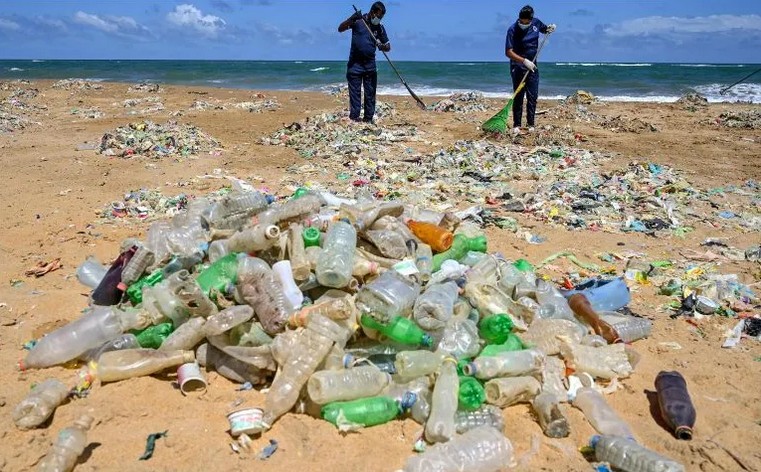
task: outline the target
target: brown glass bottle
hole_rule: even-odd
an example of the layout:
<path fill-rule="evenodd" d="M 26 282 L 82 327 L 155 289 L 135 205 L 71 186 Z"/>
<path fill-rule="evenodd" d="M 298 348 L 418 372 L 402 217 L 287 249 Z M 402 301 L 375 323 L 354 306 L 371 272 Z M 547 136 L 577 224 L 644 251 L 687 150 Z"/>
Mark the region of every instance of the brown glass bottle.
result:
<path fill-rule="evenodd" d="M 675 436 L 679 439 L 688 440 L 692 439 L 693 429 L 696 418 L 696 412 L 687 389 L 686 381 L 681 374 L 675 371 L 662 371 L 656 376 L 655 385 L 659 405 L 662 417 L 674 431 Z"/>

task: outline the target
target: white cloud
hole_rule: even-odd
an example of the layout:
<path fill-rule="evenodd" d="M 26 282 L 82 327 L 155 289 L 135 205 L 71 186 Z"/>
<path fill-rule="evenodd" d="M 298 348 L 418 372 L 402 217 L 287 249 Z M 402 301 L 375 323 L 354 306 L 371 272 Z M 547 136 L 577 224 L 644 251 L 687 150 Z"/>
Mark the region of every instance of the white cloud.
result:
<path fill-rule="evenodd" d="M 174 11 L 167 14 L 167 21 L 177 27 L 184 29 L 190 29 L 203 36 L 209 38 L 216 38 L 221 31 L 225 29 L 226 23 L 224 19 L 210 14 L 205 15 L 198 8 L 191 4 L 182 4 L 176 6 Z"/>
<path fill-rule="evenodd" d="M 20 30 L 20 25 L 17 23 L 10 20 L 8 20 L 0 18 L 0 30 L 16 31 Z"/>
<path fill-rule="evenodd" d="M 738 30 L 754 31 L 761 32 L 761 15 L 712 15 L 703 17 L 669 17 L 655 16 L 639 18 L 625 21 L 615 25 L 607 25 L 603 31 L 610 36 L 617 37 L 660 35 L 680 35 L 725 33 Z"/>
<path fill-rule="evenodd" d="M 101 17 L 97 15 L 78 11 L 74 16 L 74 22 L 80 24 L 85 25 L 106 33 L 124 36 L 128 36 L 134 33 L 148 33 L 148 29 L 139 24 L 134 18 L 125 16 L 107 16 Z"/>

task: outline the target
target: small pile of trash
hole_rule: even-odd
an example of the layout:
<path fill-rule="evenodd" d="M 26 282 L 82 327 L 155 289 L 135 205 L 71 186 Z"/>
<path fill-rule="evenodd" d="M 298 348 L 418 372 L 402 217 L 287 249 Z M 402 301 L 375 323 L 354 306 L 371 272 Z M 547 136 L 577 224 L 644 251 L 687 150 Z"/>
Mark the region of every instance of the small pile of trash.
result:
<path fill-rule="evenodd" d="M 102 210 L 98 210 L 100 218 L 109 220 L 120 219 L 128 220 L 133 219 L 149 221 L 156 218 L 165 218 L 170 217 L 187 208 L 188 203 L 193 197 L 183 193 L 170 197 L 163 195 L 159 190 L 151 189 L 141 189 L 137 191 L 127 192 L 121 201 L 115 201 L 105 206 Z"/>
<path fill-rule="evenodd" d="M 121 104 L 122 107 L 127 108 L 133 108 L 147 105 L 147 107 L 137 111 L 130 111 L 130 114 L 148 114 L 163 111 L 165 107 L 160 97 L 152 96 L 141 98 L 133 98 L 124 100 Z M 113 106 L 118 106 L 118 103 L 114 103 Z"/>
<path fill-rule="evenodd" d="M 584 286 L 559 288 L 539 275 L 530 263 L 487 252 L 488 242 L 479 224 L 400 200 L 377 201 L 358 194 L 356 199 L 302 189 L 277 202 L 239 184 L 219 200 L 193 199 L 169 220 L 152 222 L 144 241 L 124 240 L 120 253 L 109 267 L 90 257 L 77 269 L 77 279 L 93 291 L 85 315 L 35 341 L 19 367 L 41 369 L 77 361 L 84 363 L 76 377 L 73 397 L 103 395 L 99 385 L 176 370 L 179 392 L 168 383 L 155 382 L 151 390 L 197 397 L 207 390 L 207 372 L 215 371 L 238 389 L 267 388 L 263 406 L 241 402 L 232 407 L 219 406 L 218 415 L 228 417 L 235 452 L 250 450 L 250 436 L 262 434 L 303 401 L 302 412 L 329 422 L 345 433 L 409 417 L 425 430 L 413 449 L 424 453 L 408 458 L 404 472 L 424 472 L 433 464 L 451 464 L 450 470 L 495 471 L 515 462 L 515 451 L 506 435 L 502 409 L 528 403 L 537 417 L 537 428 L 550 438 L 569 437 L 568 404 L 581 411 L 600 435 L 591 442 L 596 459 L 620 468 L 632 455 L 667 470 L 681 471 L 683 466 L 646 448 L 647 442 L 637 443 L 631 428 L 606 401 L 634 371 L 639 357 L 630 344 L 651 334 L 651 321 L 622 313 L 632 298 L 622 278 L 594 279 Z M 660 372 L 654 381 L 665 421 L 679 439 L 692 439 L 695 414 L 684 379 L 678 372 Z M 14 423 L 21 429 L 41 428 L 70 392 L 64 383 L 52 378 L 39 384 L 13 412 Z M 53 448 L 43 464 L 65 455 L 74 464 L 78 449 Z M 82 438 L 94 419 L 85 416 L 72 426 Z M 271 441 L 266 458 L 277 449 L 277 441 Z M 108 451 L 113 444 L 103 438 L 102 447 Z"/>
<path fill-rule="evenodd" d="M 143 82 L 132 85 L 128 88 L 128 93 L 160 93 L 161 89 L 159 83 L 149 83 Z"/>
<path fill-rule="evenodd" d="M 179 124 L 174 121 L 170 121 L 163 125 L 156 124 L 150 121 L 133 122 L 126 126 L 119 127 L 112 131 L 105 133 L 100 140 L 99 153 L 108 156 L 116 156 L 128 158 L 137 155 L 153 158 L 195 156 L 205 152 L 215 152 L 221 147 L 221 143 L 195 126 L 188 124 Z"/>
<path fill-rule="evenodd" d="M 91 107 L 89 108 L 75 108 L 70 111 L 70 114 L 81 117 L 87 119 L 97 119 L 105 117 L 105 113 L 101 111 L 98 107 Z"/>
<path fill-rule="evenodd" d="M 654 132 L 658 132 L 658 130 L 653 124 L 648 123 L 637 117 L 632 118 L 624 117 L 620 115 L 613 117 L 605 117 L 600 119 L 598 123 L 601 127 L 614 132 L 627 132 L 631 133 Z"/>
<path fill-rule="evenodd" d="M 224 105 L 217 101 L 216 103 L 212 103 L 208 101 L 204 100 L 197 99 L 190 105 L 189 110 L 199 111 L 216 110 L 225 110 L 226 108 Z"/>
<path fill-rule="evenodd" d="M 324 93 L 325 93 L 331 96 L 339 97 L 348 97 L 348 84 L 344 83 L 338 84 L 330 85 L 324 88 Z"/>
<path fill-rule="evenodd" d="M 0 109 L 0 132 L 6 133 L 21 130 L 27 127 L 32 124 L 29 120 L 22 116 L 4 111 L 5 110 Z"/>
<path fill-rule="evenodd" d="M 259 113 L 265 111 L 274 111 L 280 108 L 280 104 L 276 100 L 272 99 L 267 99 L 265 100 L 253 101 L 249 101 L 234 103 L 232 106 L 237 109 L 244 109 L 252 113 Z"/>
<path fill-rule="evenodd" d="M 552 108 L 547 111 L 548 115 L 559 120 L 579 121 L 588 123 L 592 123 L 602 128 L 615 132 L 628 132 L 632 133 L 653 132 L 659 131 L 655 126 L 638 118 L 631 118 L 620 116 L 613 117 L 593 112 L 589 109 L 589 105 L 595 104 L 599 103 L 597 98 L 589 92 L 580 90 L 560 101 L 558 105 Z"/>
<path fill-rule="evenodd" d="M 103 85 L 95 81 L 87 79 L 73 78 L 68 79 L 63 79 L 56 82 L 52 85 L 52 88 L 56 89 L 73 90 L 71 89 L 86 90 L 98 90 L 103 89 Z"/>
<path fill-rule="evenodd" d="M 19 88 L 14 89 L 13 93 L 6 98 L 10 99 L 25 100 L 30 100 L 35 98 L 40 94 L 39 89 L 35 88 Z"/>
<path fill-rule="evenodd" d="M 725 112 L 720 114 L 716 121 L 719 125 L 730 128 L 753 129 L 761 129 L 761 112 L 757 108 L 745 111 L 741 110 Z"/>
<path fill-rule="evenodd" d="M 427 109 L 432 111 L 441 112 L 451 112 L 464 114 L 469 113 L 486 111 L 490 109 L 489 105 L 485 102 L 483 94 L 479 92 L 470 91 L 468 92 L 460 92 L 454 93 L 443 99 L 428 105 Z"/>
<path fill-rule="evenodd" d="M 561 100 L 561 104 L 568 105 L 589 105 L 598 102 L 598 99 L 592 93 L 582 90 L 578 90 L 578 91 L 566 97 L 565 99 Z"/>
<path fill-rule="evenodd" d="M 21 88 L 29 87 L 33 85 L 29 80 L 23 79 L 15 79 L 17 80 L 5 81 L 0 81 L 0 90 L 4 91 L 15 90 Z"/>
<path fill-rule="evenodd" d="M 696 92 L 688 92 L 681 96 L 675 103 L 685 110 L 691 111 L 695 111 L 701 108 L 704 108 L 708 106 L 708 102 L 707 98 L 700 94 Z"/>

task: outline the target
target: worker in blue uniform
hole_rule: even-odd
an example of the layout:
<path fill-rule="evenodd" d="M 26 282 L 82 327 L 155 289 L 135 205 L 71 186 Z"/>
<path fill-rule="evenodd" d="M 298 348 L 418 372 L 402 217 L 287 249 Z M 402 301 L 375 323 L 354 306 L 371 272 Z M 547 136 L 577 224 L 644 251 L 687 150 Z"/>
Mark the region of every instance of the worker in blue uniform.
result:
<path fill-rule="evenodd" d="M 364 113 L 362 117 L 362 121 L 371 123 L 375 112 L 377 81 L 377 71 L 375 57 L 377 48 L 385 52 L 390 51 L 391 47 L 386 31 L 381 22 L 386 12 L 386 7 L 382 2 L 376 1 L 371 7 L 370 12 L 364 15 L 359 11 L 341 23 L 338 28 L 339 33 L 351 29 L 352 33 L 351 48 L 347 68 L 347 78 L 349 91 L 350 105 L 349 118 L 353 121 L 360 121 L 360 114 L 362 106 L 362 89 L 364 89 Z"/>
<path fill-rule="evenodd" d="M 552 24 L 546 25 L 540 20 L 534 17 L 534 9 L 529 5 L 525 5 L 519 12 L 518 20 L 509 27 L 506 35 L 505 54 L 510 60 L 510 70 L 513 86 L 513 91 L 517 89 L 527 71 L 529 71 L 524 89 L 516 95 L 513 104 L 513 133 L 519 133 L 522 121 L 524 95 L 527 102 L 526 110 L 527 126 L 531 132 L 535 124 L 535 118 L 536 106 L 539 93 L 539 71 L 533 60 L 537 54 L 540 33 L 549 34 L 555 31 L 556 25 Z"/>

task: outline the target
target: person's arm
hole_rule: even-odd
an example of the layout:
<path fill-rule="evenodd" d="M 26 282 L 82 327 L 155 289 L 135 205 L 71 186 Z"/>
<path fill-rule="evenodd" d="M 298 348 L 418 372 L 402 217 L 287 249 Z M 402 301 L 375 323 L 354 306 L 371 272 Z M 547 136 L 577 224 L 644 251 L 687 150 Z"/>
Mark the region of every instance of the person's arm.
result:
<path fill-rule="evenodd" d="M 380 29 L 380 33 L 377 38 L 378 43 L 377 45 L 378 49 L 384 52 L 390 52 L 391 48 L 390 42 L 386 32 L 385 28 L 381 25 Z"/>
<path fill-rule="evenodd" d="M 338 25 L 338 32 L 341 33 L 351 28 L 354 22 L 361 19 L 362 15 L 360 11 L 358 11 Z"/>

